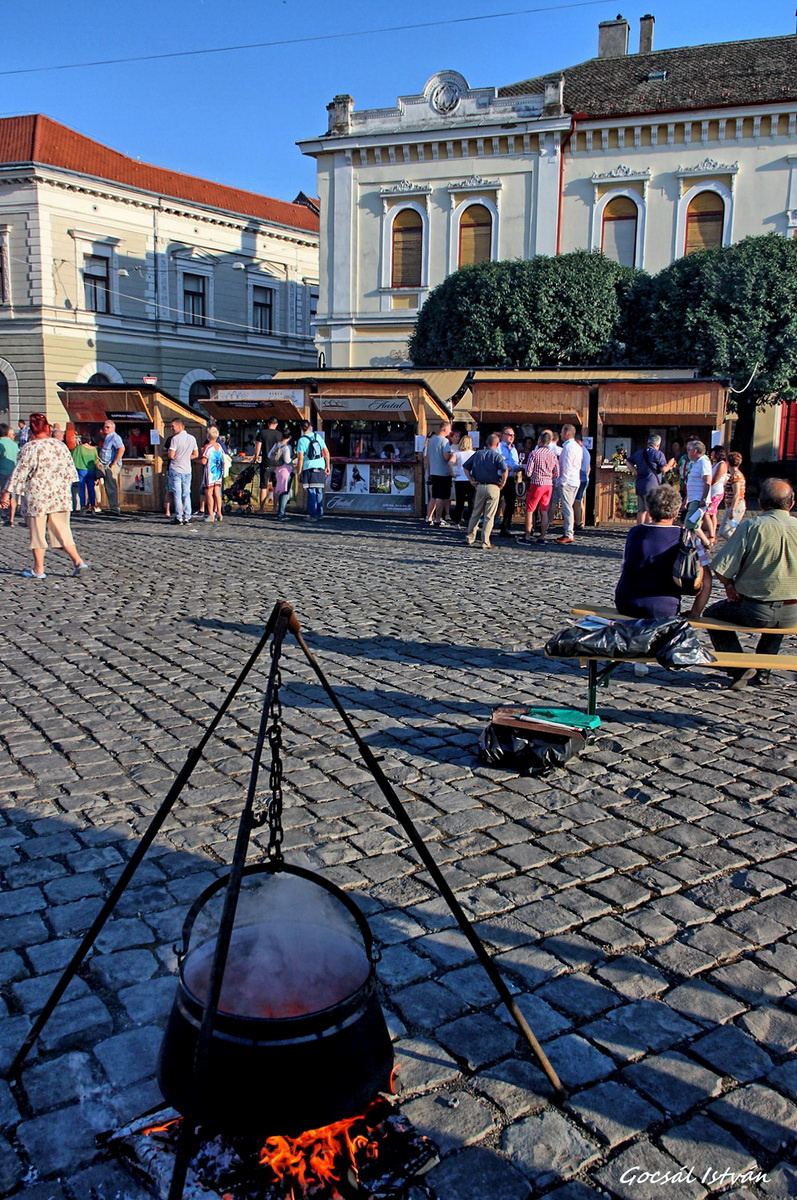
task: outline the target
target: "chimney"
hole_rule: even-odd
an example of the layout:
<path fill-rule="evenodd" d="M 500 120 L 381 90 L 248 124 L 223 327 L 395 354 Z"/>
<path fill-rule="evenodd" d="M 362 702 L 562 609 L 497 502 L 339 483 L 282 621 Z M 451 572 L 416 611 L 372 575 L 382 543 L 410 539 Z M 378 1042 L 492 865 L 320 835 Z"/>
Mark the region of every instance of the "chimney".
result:
<path fill-rule="evenodd" d="M 550 116 L 555 117 L 564 115 L 563 95 L 564 83 L 564 74 L 554 81 L 545 83 L 543 113 L 544 116 Z"/>
<path fill-rule="evenodd" d="M 630 26 L 626 19 L 619 14 L 614 21 L 604 21 L 599 24 L 599 39 L 598 58 L 621 57 L 627 55 Z"/>
<path fill-rule="evenodd" d="M 654 16 L 648 14 L 640 18 L 640 27 L 639 50 L 639 54 L 647 54 L 653 52 L 653 38 L 655 22 Z"/>
<path fill-rule="evenodd" d="M 354 101 L 350 95 L 336 95 L 327 107 L 328 117 L 328 134 L 346 135 L 351 131 L 351 117 Z"/>

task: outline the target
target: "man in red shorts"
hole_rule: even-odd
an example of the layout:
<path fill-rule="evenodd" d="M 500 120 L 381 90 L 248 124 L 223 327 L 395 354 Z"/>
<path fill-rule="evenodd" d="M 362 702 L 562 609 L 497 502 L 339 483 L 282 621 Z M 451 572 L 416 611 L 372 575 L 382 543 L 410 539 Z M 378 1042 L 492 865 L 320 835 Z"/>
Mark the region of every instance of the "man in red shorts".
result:
<path fill-rule="evenodd" d="M 537 446 L 528 457 L 525 468 L 527 479 L 525 527 L 525 536 L 520 541 L 530 543 L 534 511 L 539 511 L 540 533 L 536 540 L 538 544 L 544 544 L 549 524 L 549 512 L 551 504 L 554 484 L 559 474 L 558 457 L 551 447 L 552 435 L 549 431 L 544 431 L 539 437 Z"/>

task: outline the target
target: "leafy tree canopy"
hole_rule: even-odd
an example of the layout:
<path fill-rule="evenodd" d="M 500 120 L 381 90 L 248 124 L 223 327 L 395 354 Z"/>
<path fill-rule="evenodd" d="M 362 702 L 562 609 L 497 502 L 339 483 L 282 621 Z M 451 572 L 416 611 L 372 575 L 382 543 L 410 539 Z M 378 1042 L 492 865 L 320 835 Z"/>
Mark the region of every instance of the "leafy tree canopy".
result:
<path fill-rule="evenodd" d="M 625 329 L 627 362 L 696 366 L 701 374 L 730 377 L 734 388 L 743 389 L 753 375 L 752 384 L 737 399 L 741 409 L 754 404 L 793 399 L 797 394 L 797 242 L 775 234 L 748 237 L 732 246 L 697 252 L 677 260 L 654 277 L 637 279 L 630 295 Z"/>
<path fill-rule="evenodd" d="M 619 350 L 616 338 L 625 325 L 623 303 L 636 273 L 613 262 L 599 252 L 577 251 L 555 257 L 539 256 L 532 259 L 481 263 L 456 270 L 431 292 L 421 310 L 409 348 L 412 361 L 417 366 L 455 367 L 468 366 L 505 366 L 527 368 L 565 364 L 580 365 L 606 363 L 616 360 Z"/>

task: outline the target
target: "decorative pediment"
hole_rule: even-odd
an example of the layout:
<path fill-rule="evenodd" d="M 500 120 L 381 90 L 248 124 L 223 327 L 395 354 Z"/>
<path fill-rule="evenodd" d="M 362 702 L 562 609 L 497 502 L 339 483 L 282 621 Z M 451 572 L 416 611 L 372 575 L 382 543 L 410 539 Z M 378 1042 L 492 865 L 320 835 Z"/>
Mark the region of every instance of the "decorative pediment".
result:
<path fill-rule="evenodd" d="M 499 190 L 502 186 L 502 181 L 497 179 L 491 180 L 475 175 L 472 175 L 461 181 L 449 183 L 447 190 L 450 192 L 467 192 L 472 191 L 476 192 L 493 191 Z"/>
<path fill-rule="evenodd" d="M 429 184 L 414 182 L 405 179 L 392 185 L 386 186 L 380 188 L 380 196 L 385 197 L 396 196 L 419 195 L 426 195 L 431 193 L 431 187 Z"/>
<path fill-rule="evenodd" d="M 594 184 L 605 183 L 620 181 L 642 181 L 646 182 L 650 180 L 651 174 L 650 168 L 642 170 L 633 169 L 623 164 L 619 164 L 613 170 L 602 173 L 593 172 L 591 179 Z"/>
<path fill-rule="evenodd" d="M 724 164 L 707 157 L 699 164 L 689 167 L 679 167 L 676 173 L 678 177 L 690 177 L 712 175 L 734 175 L 738 173 L 739 169 L 738 161 L 732 164 Z"/>

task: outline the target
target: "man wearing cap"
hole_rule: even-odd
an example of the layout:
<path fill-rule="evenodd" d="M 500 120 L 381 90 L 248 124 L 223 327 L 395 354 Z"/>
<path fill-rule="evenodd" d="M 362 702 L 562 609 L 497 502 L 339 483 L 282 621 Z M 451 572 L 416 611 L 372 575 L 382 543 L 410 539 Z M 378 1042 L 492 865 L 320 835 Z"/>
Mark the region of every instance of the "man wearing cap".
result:
<path fill-rule="evenodd" d="M 711 565 L 713 573 L 725 587 L 727 599 L 709 606 L 703 615 L 751 628 L 772 628 L 797 631 L 797 520 L 791 514 L 795 498 L 793 489 L 786 479 L 769 478 L 761 486 L 759 497 L 762 513 L 740 525 Z M 770 672 L 751 669 L 730 671 L 732 689 L 742 688 L 749 683 L 763 687 L 770 682 Z M 723 652 L 741 653 L 740 643 L 735 631 L 709 630 L 709 636 L 716 650 Z M 758 654 L 778 654 L 783 640 L 781 634 L 762 634 L 755 649 Z"/>

